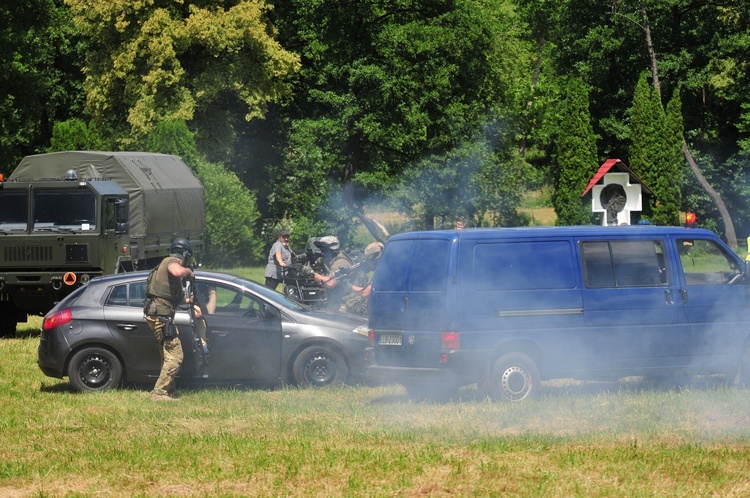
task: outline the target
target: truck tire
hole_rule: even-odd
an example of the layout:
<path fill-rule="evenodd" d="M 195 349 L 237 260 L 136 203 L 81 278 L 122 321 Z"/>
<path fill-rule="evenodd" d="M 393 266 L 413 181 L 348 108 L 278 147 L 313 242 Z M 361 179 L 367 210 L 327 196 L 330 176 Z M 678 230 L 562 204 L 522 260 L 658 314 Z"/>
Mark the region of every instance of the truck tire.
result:
<path fill-rule="evenodd" d="M 499 358 L 492 367 L 489 380 L 488 389 L 491 396 L 496 400 L 513 401 L 520 401 L 536 395 L 540 387 L 540 377 L 538 369 L 535 363 L 528 355 L 521 353 L 508 353 Z"/>
<path fill-rule="evenodd" d="M 96 347 L 89 347 L 77 352 L 70 361 L 68 369 L 68 375 L 71 386 L 77 391 L 83 392 L 92 391 L 104 391 L 119 386 L 122 378 L 122 364 L 116 355 L 107 349 Z"/>
<path fill-rule="evenodd" d="M 0 303 L 0 338 L 10 338 L 15 337 L 17 325 L 15 306 L 11 303 Z"/>
<path fill-rule="evenodd" d="M 343 385 L 348 377 L 348 367 L 343 357 L 335 350 L 326 346 L 313 346 L 305 349 L 298 355 L 293 364 L 292 374 L 294 383 L 301 387 L 326 387 Z"/>

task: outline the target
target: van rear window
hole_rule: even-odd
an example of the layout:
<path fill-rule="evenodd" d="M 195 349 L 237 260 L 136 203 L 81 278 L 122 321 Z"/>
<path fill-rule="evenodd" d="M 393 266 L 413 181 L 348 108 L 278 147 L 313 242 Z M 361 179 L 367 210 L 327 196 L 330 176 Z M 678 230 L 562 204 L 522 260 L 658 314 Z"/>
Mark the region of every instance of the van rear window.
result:
<path fill-rule="evenodd" d="M 479 244 L 475 247 L 474 258 L 474 284 L 476 290 L 519 290 L 542 289 L 565 289 L 574 288 L 576 284 L 573 253 L 570 243 L 566 241 L 547 241 L 545 242 L 522 242 Z"/>
<path fill-rule="evenodd" d="M 379 291 L 419 291 L 424 292 L 439 291 L 444 290 L 448 266 L 450 244 L 449 240 L 426 239 L 422 240 L 402 240 L 389 242 L 377 266 L 372 286 Z"/>

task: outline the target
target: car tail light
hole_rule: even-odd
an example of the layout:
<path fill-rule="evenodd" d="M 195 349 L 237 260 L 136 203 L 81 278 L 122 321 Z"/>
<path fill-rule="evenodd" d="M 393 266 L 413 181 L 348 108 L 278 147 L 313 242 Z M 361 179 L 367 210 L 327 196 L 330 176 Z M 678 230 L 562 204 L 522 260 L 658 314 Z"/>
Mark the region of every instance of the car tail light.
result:
<path fill-rule="evenodd" d="M 72 319 L 72 314 L 70 308 L 66 308 L 57 311 L 45 317 L 42 328 L 45 330 L 49 330 L 62 325 L 71 321 Z"/>
<path fill-rule="evenodd" d="M 375 335 L 374 330 L 370 329 L 368 333 L 369 343 L 369 347 L 373 348 L 375 344 Z"/>
<path fill-rule="evenodd" d="M 460 349 L 460 332 L 441 332 L 441 349 L 452 349 L 450 350 Z"/>

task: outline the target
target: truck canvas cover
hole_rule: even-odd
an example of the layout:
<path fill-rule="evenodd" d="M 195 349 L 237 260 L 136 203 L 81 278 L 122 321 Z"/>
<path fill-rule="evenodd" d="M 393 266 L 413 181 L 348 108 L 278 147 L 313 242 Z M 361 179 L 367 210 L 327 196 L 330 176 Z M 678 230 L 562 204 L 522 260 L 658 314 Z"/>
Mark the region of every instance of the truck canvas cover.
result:
<path fill-rule="evenodd" d="M 129 195 L 131 237 L 160 236 L 172 237 L 175 225 L 184 233 L 202 234 L 205 226 L 204 201 L 203 187 L 180 157 L 172 155 L 138 152 L 67 151 L 47 154 L 25 156 L 8 180 L 24 181 L 65 178 L 67 170 L 75 170 L 79 180 L 109 180 L 117 182 Z"/>

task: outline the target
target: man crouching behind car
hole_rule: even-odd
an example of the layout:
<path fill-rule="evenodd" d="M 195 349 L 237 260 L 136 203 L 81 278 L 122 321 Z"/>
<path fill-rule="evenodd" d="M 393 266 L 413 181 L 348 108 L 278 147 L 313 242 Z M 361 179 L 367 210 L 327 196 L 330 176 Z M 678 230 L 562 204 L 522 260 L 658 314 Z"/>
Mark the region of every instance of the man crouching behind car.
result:
<path fill-rule="evenodd" d="M 146 298 L 144 302 L 144 313 L 146 321 L 153 332 L 160 349 L 162 365 L 160 374 L 151 393 L 152 401 L 175 401 L 175 378 L 180 368 L 184 356 L 178 330 L 174 322 L 175 307 L 184 302 L 182 279 L 193 277 L 193 272 L 186 264 L 192 256 L 192 246 L 188 240 L 179 238 L 173 242 L 170 253 L 149 275 L 146 288 Z"/>

